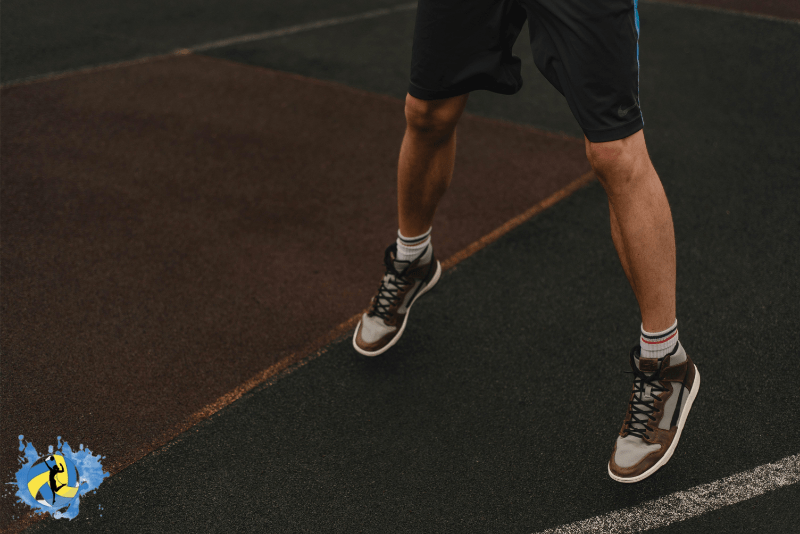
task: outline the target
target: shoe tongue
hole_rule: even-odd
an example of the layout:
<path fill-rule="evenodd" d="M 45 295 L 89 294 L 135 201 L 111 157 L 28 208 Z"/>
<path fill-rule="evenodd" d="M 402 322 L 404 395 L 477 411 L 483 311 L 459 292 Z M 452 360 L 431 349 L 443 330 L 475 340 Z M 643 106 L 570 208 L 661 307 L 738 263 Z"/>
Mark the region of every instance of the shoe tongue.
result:
<path fill-rule="evenodd" d="M 656 358 L 637 358 L 637 365 L 640 371 L 647 373 L 651 373 L 657 371 L 659 367 L 659 360 Z"/>
<path fill-rule="evenodd" d="M 638 369 L 644 373 L 649 377 L 659 369 L 659 360 L 656 358 L 645 358 L 635 357 L 634 361 Z M 645 383 L 643 386 L 643 391 L 634 394 L 636 402 L 649 402 L 654 400 L 652 392 L 653 386 L 661 386 L 660 382 L 654 381 L 649 384 Z M 639 423 L 634 423 L 630 426 L 634 428 L 644 428 L 643 424 Z M 643 420 L 645 419 L 641 414 L 633 419 L 638 420 Z M 637 378 L 637 382 L 640 380 Z"/>
<path fill-rule="evenodd" d="M 648 402 L 652 400 L 653 398 L 652 394 L 652 390 L 653 384 L 657 384 L 657 382 L 654 382 L 650 384 L 645 383 L 644 387 L 644 391 L 637 398 L 642 401 Z"/>
<path fill-rule="evenodd" d="M 385 287 L 391 290 L 396 290 L 400 288 L 400 284 L 398 283 L 397 278 L 394 274 L 387 271 L 384 276 L 383 280 Z M 391 258 L 392 263 L 397 274 L 402 274 L 403 270 L 407 268 L 410 262 L 400 261 L 395 259 L 393 254 Z M 381 294 L 379 294 L 378 299 L 379 303 L 387 306 L 391 305 L 391 302 Z"/>
<path fill-rule="evenodd" d="M 412 262 L 406 261 L 402 261 L 395 259 L 393 262 L 394 267 L 398 274 L 402 274 L 404 270 L 408 268 L 411 263 Z"/>
<path fill-rule="evenodd" d="M 650 385 L 645 385 L 644 392 L 640 393 L 635 393 L 635 403 L 649 402 L 653 400 L 652 396 L 651 387 Z M 632 420 L 631 427 L 638 429 L 644 429 L 644 423 L 648 421 L 647 417 L 642 414 L 633 414 Z"/>

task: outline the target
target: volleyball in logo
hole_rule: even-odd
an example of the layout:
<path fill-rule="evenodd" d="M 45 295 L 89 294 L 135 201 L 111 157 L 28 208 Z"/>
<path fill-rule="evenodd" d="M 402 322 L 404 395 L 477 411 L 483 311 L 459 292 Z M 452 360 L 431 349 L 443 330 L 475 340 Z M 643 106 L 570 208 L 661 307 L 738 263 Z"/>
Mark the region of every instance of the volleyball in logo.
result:
<path fill-rule="evenodd" d="M 43 506 L 56 510 L 63 508 L 69 505 L 78 494 L 80 482 L 77 469 L 73 463 L 60 454 L 51 454 L 37 460 L 31 467 L 28 476 L 28 489 L 31 495 Z"/>

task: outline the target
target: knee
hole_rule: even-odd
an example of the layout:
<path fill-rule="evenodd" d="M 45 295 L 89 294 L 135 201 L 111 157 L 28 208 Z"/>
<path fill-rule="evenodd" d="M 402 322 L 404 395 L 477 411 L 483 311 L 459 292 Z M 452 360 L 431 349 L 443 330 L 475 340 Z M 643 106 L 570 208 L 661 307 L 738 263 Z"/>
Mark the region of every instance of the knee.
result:
<path fill-rule="evenodd" d="M 464 106 L 459 101 L 459 97 L 449 99 L 428 101 L 418 99 L 408 94 L 405 104 L 405 113 L 408 129 L 419 135 L 427 137 L 433 142 L 443 142 L 450 138 L 454 132 Z"/>
<path fill-rule="evenodd" d="M 611 142 L 594 143 L 586 139 L 585 144 L 586 156 L 595 174 L 606 190 L 619 186 L 625 186 L 637 173 L 637 168 L 649 161 L 643 142 L 643 137 L 635 133 L 633 136 Z"/>

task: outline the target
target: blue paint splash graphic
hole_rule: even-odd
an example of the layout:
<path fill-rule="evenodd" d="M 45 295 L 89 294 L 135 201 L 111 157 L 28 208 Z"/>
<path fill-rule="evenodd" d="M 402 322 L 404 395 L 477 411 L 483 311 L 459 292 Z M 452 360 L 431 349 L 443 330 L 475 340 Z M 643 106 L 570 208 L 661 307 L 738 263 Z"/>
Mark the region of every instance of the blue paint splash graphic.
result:
<path fill-rule="evenodd" d="M 48 449 L 49 454 L 54 454 L 54 449 L 66 459 L 72 462 L 78 471 L 80 484 L 78 493 L 68 506 L 60 510 L 55 510 L 37 501 L 28 490 L 28 471 L 40 458 L 39 454 L 31 443 L 24 441 L 24 435 L 19 435 L 19 450 L 21 454 L 18 460 L 20 467 L 16 474 L 16 482 L 9 483 L 17 486 L 16 496 L 19 501 L 28 505 L 38 514 L 49 513 L 56 519 L 63 518 L 73 519 L 78 515 L 80 497 L 96 490 L 109 473 L 103 471 L 100 461 L 105 458 L 94 454 L 81 443 L 77 451 L 73 451 L 71 447 L 58 436 L 58 447 L 56 448 L 51 444 Z"/>

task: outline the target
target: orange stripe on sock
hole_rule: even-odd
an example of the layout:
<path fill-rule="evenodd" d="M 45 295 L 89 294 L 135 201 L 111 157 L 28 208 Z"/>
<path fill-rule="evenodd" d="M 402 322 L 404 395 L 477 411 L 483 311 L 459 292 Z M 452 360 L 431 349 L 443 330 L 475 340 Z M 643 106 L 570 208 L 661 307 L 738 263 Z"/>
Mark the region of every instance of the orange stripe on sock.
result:
<path fill-rule="evenodd" d="M 648 341 L 643 337 L 642 336 L 641 341 L 647 344 L 652 345 L 664 343 L 675 337 L 678 333 L 677 329 L 672 335 L 667 338 L 663 340 L 651 342 L 652 341 Z"/>

